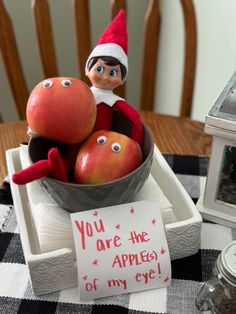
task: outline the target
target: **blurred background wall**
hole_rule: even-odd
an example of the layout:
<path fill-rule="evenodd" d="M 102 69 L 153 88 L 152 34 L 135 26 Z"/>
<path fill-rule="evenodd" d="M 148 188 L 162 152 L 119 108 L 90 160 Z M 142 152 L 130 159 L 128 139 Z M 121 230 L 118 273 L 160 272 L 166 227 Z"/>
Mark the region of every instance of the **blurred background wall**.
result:
<path fill-rule="evenodd" d="M 205 116 L 226 84 L 236 67 L 236 40 L 234 40 L 234 30 L 236 26 L 235 14 L 236 10 L 236 0 L 194 0 L 196 12 L 198 31 L 198 44 L 196 77 L 192 117 L 194 119 L 204 121 Z M 181 8 L 179 0 L 161 0 L 161 9 L 163 13 L 159 55 L 158 78 L 156 83 L 158 92 L 155 98 L 155 112 L 177 115 L 179 111 L 179 103 L 180 103 L 183 60 L 182 50 L 184 45 L 183 36 L 183 24 Z M 10 15 L 14 21 L 14 26 L 18 40 L 18 45 L 24 68 L 28 86 L 30 90 L 43 78 L 39 60 L 38 49 L 35 37 L 35 29 L 31 12 L 30 0 L 5 0 L 4 2 Z M 73 15 L 71 8 L 71 1 L 48 0 L 51 8 L 57 54 L 61 76 L 78 76 L 77 64 L 75 57 L 75 49 Z M 129 73 L 127 83 L 128 94 L 126 99 L 137 109 L 140 85 L 139 76 L 140 72 L 142 23 L 148 0 L 128 0 L 129 62 Z M 94 44 L 108 24 L 110 18 L 107 9 L 110 0 L 90 0 L 91 10 L 91 18 L 93 27 L 92 38 Z M 0 113 L 5 121 L 14 121 L 18 119 L 3 67 L 2 61 L 0 58 Z"/>

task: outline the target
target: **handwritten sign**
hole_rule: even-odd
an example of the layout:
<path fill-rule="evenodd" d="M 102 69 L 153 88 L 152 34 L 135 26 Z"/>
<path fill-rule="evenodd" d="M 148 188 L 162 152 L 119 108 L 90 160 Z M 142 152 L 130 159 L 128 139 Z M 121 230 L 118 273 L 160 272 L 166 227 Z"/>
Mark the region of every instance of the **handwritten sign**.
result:
<path fill-rule="evenodd" d="M 137 202 L 71 214 L 72 225 L 76 250 L 80 299 L 85 301 L 101 297 L 143 290 L 169 286 L 171 278 L 171 269 L 169 253 L 160 211 L 157 202 L 143 201 Z"/>

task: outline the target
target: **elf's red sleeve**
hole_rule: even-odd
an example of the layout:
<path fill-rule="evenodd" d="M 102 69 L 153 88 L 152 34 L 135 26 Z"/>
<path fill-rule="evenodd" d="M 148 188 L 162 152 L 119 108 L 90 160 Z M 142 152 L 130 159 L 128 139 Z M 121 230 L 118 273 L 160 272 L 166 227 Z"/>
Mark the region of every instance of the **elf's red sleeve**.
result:
<path fill-rule="evenodd" d="M 50 167 L 50 171 L 51 175 L 53 178 L 64 182 L 68 182 L 68 179 L 66 171 L 64 162 L 60 155 L 59 151 L 55 148 L 51 148 L 48 153 L 48 158 Z"/>
<path fill-rule="evenodd" d="M 65 168 L 63 159 L 61 158 L 60 154 L 56 148 L 52 148 L 48 153 L 48 160 L 41 160 L 18 172 L 14 174 L 13 174 L 12 178 L 13 182 L 19 185 L 21 185 L 29 183 L 35 180 L 41 179 L 42 177 L 47 176 L 48 176 L 50 173 L 52 177 L 56 179 L 64 182 L 68 182 L 68 180 Z"/>
<path fill-rule="evenodd" d="M 27 183 L 31 182 L 35 180 L 41 179 L 43 177 L 48 175 L 50 171 L 50 167 L 49 162 L 48 160 L 41 160 L 24 169 L 14 174 L 13 174 L 12 178 L 13 182 L 19 185 L 23 185 Z"/>
<path fill-rule="evenodd" d="M 120 101 L 119 99 L 113 106 L 113 108 L 118 110 L 131 121 L 132 125 L 131 134 L 131 138 L 139 143 L 139 144 L 142 148 L 143 140 L 143 128 L 139 113 L 130 105 L 125 101 Z"/>
<path fill-rule="evenodd" d="M 97 106 L 97 115 L 95 125 L 93 131 L 104 130 L 110 130 L 111 128 L 112 121 L 113 111 L 112 107 L 104 103 L 99 103 Z"/>

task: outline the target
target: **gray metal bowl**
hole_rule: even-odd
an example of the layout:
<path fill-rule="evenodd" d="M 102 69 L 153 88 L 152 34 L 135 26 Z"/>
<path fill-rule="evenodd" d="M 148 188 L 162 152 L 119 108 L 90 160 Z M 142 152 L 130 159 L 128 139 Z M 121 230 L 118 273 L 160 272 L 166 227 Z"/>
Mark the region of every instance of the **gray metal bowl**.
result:
<path fill-rule="evenodd" d="M 144 143 L 142 148 L 144 159 L 141 165 L 136 169 L 134 171 L 123 177 L 109 182 L 98 184 L 81 184 L 65 183 L 46 176 L 40 180 L 43 187 L 60 206 L 70 212 L 75 212 L 84 210 L 116 205 L 133 201 L 136 195 L 140 190 L 150 174 L 153 156 L 154 144 L 152 135 L 147 126 L 143 125 L 144 131 Z M 35 150 L 31 148 L 37 146 L 32 144 L 33 138 L 29 145 L 29 153 L 32 161 L 35 161 Z M 39 145 L 37 145 L 38 149 Z"/>

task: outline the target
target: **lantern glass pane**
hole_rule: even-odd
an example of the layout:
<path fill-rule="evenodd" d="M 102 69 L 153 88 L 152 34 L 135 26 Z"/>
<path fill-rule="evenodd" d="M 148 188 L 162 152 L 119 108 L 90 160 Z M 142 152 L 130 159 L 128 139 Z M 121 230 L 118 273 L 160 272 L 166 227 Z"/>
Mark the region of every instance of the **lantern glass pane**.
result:
<path fill-rule="evenodd" d="M 224 149 L 222 166 L 221 169 L 219 178 L 218 190 L 216 195 L 216 199 L 225 203 L 228 203 L 232 205 L 236 205 L 236 147 L 230 145 L 226 145 Z"/>

